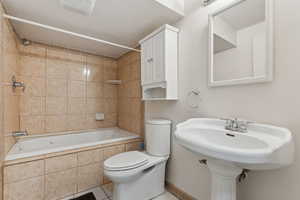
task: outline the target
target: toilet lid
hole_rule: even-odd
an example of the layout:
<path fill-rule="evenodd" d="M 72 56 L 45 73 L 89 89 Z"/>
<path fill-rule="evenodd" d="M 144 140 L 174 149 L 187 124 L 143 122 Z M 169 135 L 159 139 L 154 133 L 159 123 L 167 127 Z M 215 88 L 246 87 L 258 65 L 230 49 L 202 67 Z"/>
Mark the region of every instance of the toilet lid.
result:
<path fill-rule="evenodd" d="M 136 151 L 132 151 L 130 152 L 120 153 L 120 154 L 113 156 L 105 161 L 104 164 L 104 168 L 108 170 L 119 170 L 119 171 L 123 170 L 127 170 L 139 167 L 148 163 L 148 160 L 146 155 L 140 152 Z"/>

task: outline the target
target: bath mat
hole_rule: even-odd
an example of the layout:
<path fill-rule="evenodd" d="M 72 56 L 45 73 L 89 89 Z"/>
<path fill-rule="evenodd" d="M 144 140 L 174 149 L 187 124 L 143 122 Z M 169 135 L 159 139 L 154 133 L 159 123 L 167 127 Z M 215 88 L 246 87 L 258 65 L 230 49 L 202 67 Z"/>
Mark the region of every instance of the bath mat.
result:
<path fill-rule="evenodd" d="M 86 194 L 85 194 L 79 197 L 72 199 L 73 200 L 96 200 L 96 199 L 93 193 L 91 192 Z"/>

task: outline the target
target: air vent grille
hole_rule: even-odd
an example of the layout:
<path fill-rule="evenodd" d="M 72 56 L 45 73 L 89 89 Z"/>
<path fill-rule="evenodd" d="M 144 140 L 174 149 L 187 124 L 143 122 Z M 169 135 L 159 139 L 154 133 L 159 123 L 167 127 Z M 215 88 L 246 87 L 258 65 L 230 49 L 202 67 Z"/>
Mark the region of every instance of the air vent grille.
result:
<path fill-rule="evenodd" d="M 60 0 L 61 5 L 66 9 L 79 13 L 85 15 L 91 15 L 93 11 L 95 6 L 96 0 Z"/>

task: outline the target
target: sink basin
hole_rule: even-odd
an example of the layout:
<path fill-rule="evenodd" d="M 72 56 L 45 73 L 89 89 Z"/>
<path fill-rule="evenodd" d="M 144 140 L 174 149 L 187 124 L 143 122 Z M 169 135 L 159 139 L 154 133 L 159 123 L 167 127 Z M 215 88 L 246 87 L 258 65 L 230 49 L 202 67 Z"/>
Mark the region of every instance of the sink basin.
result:
<path fill-rule="evenodd" d="M 179 144 L 185 148 L 198 155 L 207 157 L 207 164 L 212 174 L 212 200 L 235 200 L 235 179 L 242 173 L 244 169 L 253 170 L 266 170 L 279 168 L 292 164 L 294 157 L 294 143 L 292 134 L 288 129 L 276 126 L 254 123 L 248 124 L 248 131 L 244 133 L 226 130 L 224 120 L 203 118 L 195 118 L 186 121 L 177 125 L 175 133 L 175 137 Z"/>
<path fill-rule="evenodd" d="M 179 143 L 187 149 L 195 153 L 213 158 L 232 162 L 244 168 L 260 170 L 261 169 L 270 169 L 279 168 L 283 166 L 291 164 L 293 160 L 294 150 L 294 146 L 292 134 L 288 129 L 274 126 L 254 123 L 249 125 L 247 133 L 242 133 L 225 130 L 225 121 L 217 119 L 208 119 L 201 118 L 197 119 L 191 119 L 177 125 L 175 136 Z"/>

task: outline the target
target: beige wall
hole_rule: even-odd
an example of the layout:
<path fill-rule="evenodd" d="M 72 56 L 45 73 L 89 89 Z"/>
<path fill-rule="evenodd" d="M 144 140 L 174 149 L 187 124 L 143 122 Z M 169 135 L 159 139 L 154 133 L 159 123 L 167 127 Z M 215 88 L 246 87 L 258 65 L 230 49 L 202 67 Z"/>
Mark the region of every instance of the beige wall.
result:
<path fill-rule="evenodd" d="M 118 93 L 118 126 L 124 129 L 138 134 L 143 135 L 143 122 L 144 124 L 143 115 L 144 111 L 143 108 L 144 106 L 141 100 L 140 71 L 141 68 L 140 55 L 138 52 L 130 52 L 118 58 L 118 77 L 123 83 L 119 86 Z"/>
<path fill-rule="evenodd" d="M 266 123 L 287 127 L 294 133 L 297 146 L 300 141 L 298 134 L 300 130 L 300 95 L 298 87 L 300 80 L 299 76 L 300 72 L 299 50 L 300 42 L 300 30 L 299 26 L 300 16 L 300 1 L 288 0 L 275 0 L 275 79 L 272 83 L 216 88 L 207 88 L 207 67 L 208 13 L 227 0 L 220 0 L 208 7 L 203 8 L 198 0 L 185 1 L 187 9 L 190 13 L 175 26 L 180 27 L 179 72 L 179 88 L 180 100 L 176 102 L 150 102 L 146 104 L 146 115 L 165 117 L 174 120 L 174 124 L 192 117 L 221 117 L 236 116 Z M 299 148 L 296 148 L 296 161 L 292 166 L 280 170 L 259 172 L 251 172 L 248 179 L 238 186 L 240 200 L 299 200 L 300 172 Z M 200 200 L 208 200 L 210 193 L 210 177 L 208 169 L 198 163 L 198 157 L 184 149 L 173 141 L 172 150 L 172 156 L 169 163 L 167 180 Z M 199 110 L 190 109 L 187 104 L 186 96 L 189 90 L 197 88 L 202 92 Z"/>
<path fill-rule="evenodd" d="M 113 59 L 97 56 L 89 55 L 84 53 L 41 45 L 35 44 L 28 46 L 20 45 L 20 80 L 24 82 L 27 87 L 24 93 L 22 93 L 20 101 L 20 122 L 22 130 L 28 129 L 29 134 L 36 134 L 89 129 L 117 126 L 117 86 L 110 85 L 105 83 L 105 80 L 116 79 L 117 75 L 117 62 Z M 105 113 L 105 121 L 96 121 L 95 116 L 96 112 L 101 112 Z"/>
<path fill-rule="evenodd" d="M 2 164 L 5 154 L 15 142 L 13 136 L 5 136 L 12 132 L 19 129 L 19 121 L 18 117 L 19 109 L 19 96 L 17 92 L 13 92 L 10 86 L 6 86 L 10 83 L 12 75 L 18 75 L 19 67 L 18 59 L 19 57 L 17 47 L 17 43 L 16 36 L 13 31 L 11 26 L 8 22 L 1 17 L 0 20 L 0 84 L 0 168 L 2 168 Z M 2 199 L 2 185 L 0 186 L 0 199 Z M 2 17 L 3 10 L 2 6 L 0 4 L 0 14 Z M 1 185 L 2 183 L 2 173 L 0 173 L 0 179 Z"/>

